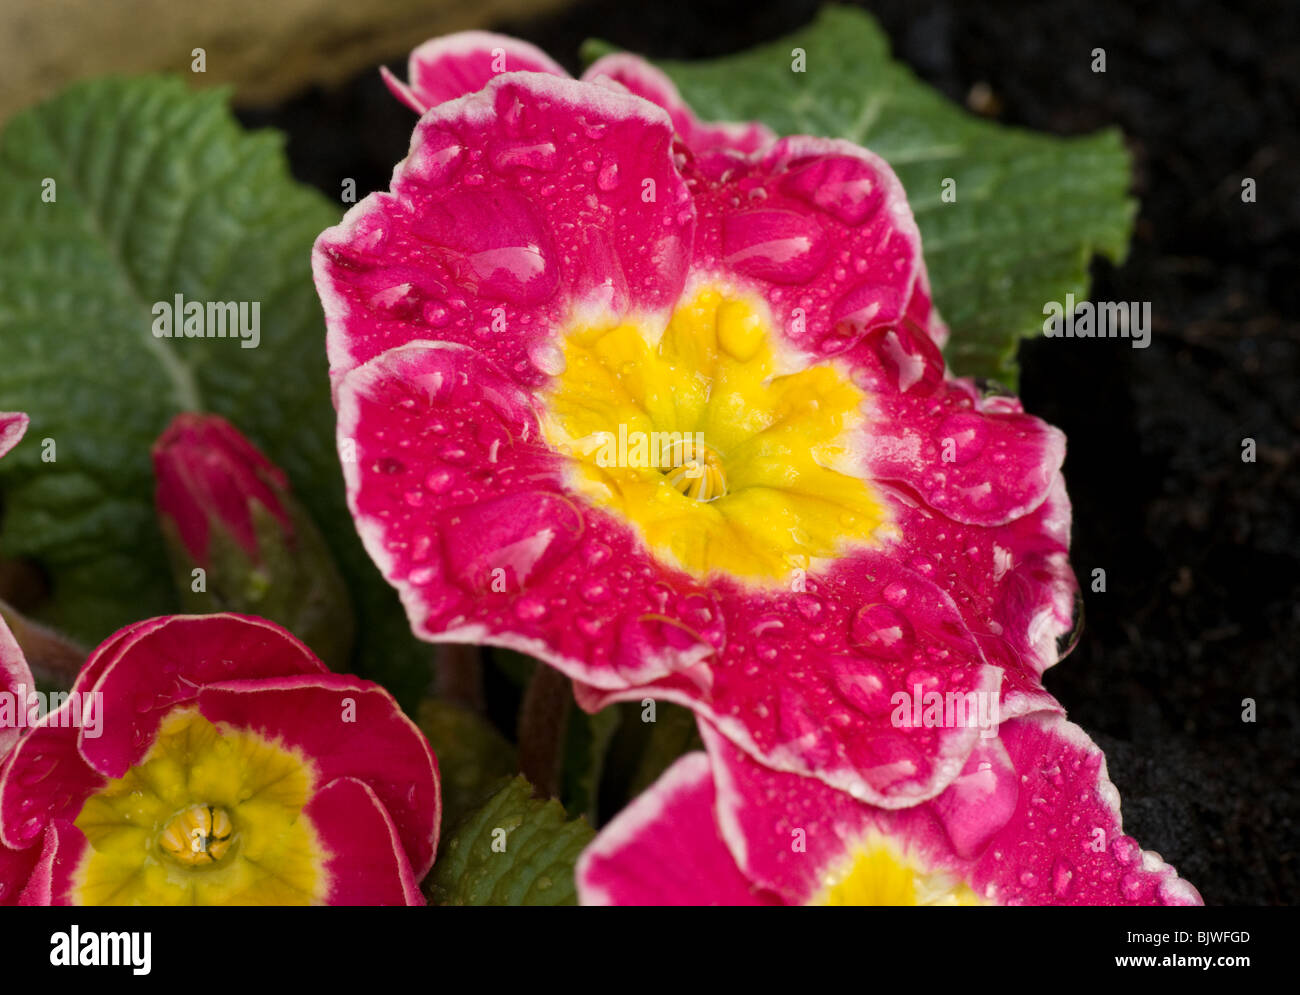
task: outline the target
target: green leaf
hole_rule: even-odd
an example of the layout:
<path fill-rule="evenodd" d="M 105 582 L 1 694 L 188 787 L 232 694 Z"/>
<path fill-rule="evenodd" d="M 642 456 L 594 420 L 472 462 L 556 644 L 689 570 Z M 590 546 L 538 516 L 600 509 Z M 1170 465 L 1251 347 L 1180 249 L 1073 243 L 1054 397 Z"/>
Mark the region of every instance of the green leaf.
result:
<path fill-rule="evenodd" d="M 567 722 L 562 770 L 561 798 L 568 812 L 584 815 L 593 825 L 597 820 L 597 811 L 600 784 L 605 765 L 606 753 L 622 719 L 620 708 L 611 705 L 594 714 L 588 714 L 575 706 L 570 708 Z"/>
<path fill-rule="evenodd" d="M 485 805 L 466 818 L 442 845 L 431 878 L 433 900 L 440 905 L 575 905 L 574 865 L 582 851 L 595 835 L 585 819 L 566 821 L 564 808 L 558 801 L 533 799 L 528 781 L 518 776 L 504 784 Z"/>
<path fill-rule="evenodd" d="M 277 133 L 245 133 L 230 114 L 222 91 L 191 93 L 180 79 L 147 78 L 85 82 L 9 121 L 0 142 L 0 408 L 27 411 L 33 420 L 26 440 L 0 464 L 5 506 L 0 554 L 35 559 L 50 577 L 52 596 L 36 616 L 92 645 L 129 621 L 177 610 L 161 537 L 153 516 L 150 446 L 176 412 L 210 410 L 226 416 L 289 475 L 295 494 L 319 525 L 352 589 L 361 645 L 355 667 L 412 702 L 426 679 L 427 651 L 412 639 L 395 597 L 362 550 L 345 505 L 333 434 L 321 310 L 310 277 L 310 248 L 317 233 L 338 219 L 337 206 L 291 180 Z M 260 344 L 244 349 L 240 338 L 154 338 L 154 302 L 171 302 L 177 293 L 187 301 L 243 301 L 260 305 Z M 54 439 L 56 460 L 42 462 L 42 439 Z M 54 202 L 42 199 L 52 179 Z"/>
<path fill-rule="evenodd" d="M 650 730 L 629 789 L 629 796 L 638 795 L 652 785 L 664 771 L 686 752 L 704 749 L 694 713 L 687 708 L 665 702 L 656 702 L 656 722 L 646 724 Z"/>
<path fill-rule="evenodd" d="M 946 358 L 957 374 L 992 377 L 1014 388 L 1018 338 L 1035 335 L 1043 328 L 1045 302 L 1087 297 L 1089 261 L 1095 252 L 1121 263 L 1127 249 L 1137 203 L 1127 196 L 1131 164 L 1117 129 L 1078 138 L 1060 138 L 996 124 L 967 114 L 890 57 L 887 37 L 870 16 L 850 8 L 825 7 L 810 26 L 788 37 L 741 54 L 704 62 L 659 62 L 701 118 L 716 120 L 761 120 L 779 133 L 844 138 L 871 149 L 889 162 L 902 180 L 923 236 L 923 247 L 938 307 L 952 330 Z M 582 55 L 589 62 L 614 49 L 605 42 L 588 41 Z M 956 202 L 940 200 L 945 178 L 956 180 Z M 806 72 L 792 71 L 794 49 L 804 50 Z"/>
<path fill-rule="evenodd" d="M 439 699 L 426 699 L 419 704 L 416 722 L 429 740 L 437 757 L 442 791 L 442 820 L 444 828 L 453 827 L 471 810 L 483 804 L 502 779 L 518 770 L 516 752 L 513 746 L 484 718 L 464 708 Z"/>

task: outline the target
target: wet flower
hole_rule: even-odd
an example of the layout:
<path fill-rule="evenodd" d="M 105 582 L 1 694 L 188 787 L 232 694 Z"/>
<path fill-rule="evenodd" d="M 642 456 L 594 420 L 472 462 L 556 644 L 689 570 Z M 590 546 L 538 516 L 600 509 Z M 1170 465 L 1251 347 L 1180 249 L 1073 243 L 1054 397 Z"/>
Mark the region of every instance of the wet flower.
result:
<path fill-rule="evenodd" d="M 999 738 L 980 742 L 957 779 L 937 798 L 910 808 L 889 811 L 864 804 L 811 778 L 773 771 L 754 761 L 705 723 L 700 724 L 708 752 L 687 754 L 605 828 L 582 855 L 576 874 L 583 904 L 1010 905 L 1200 905 L 1200 895 L 1155 853 L 1145 852 L 1121 830 L 1118 793 L 1107 777 L 1103 754 L 1080 729 L 1055 714 L 1037 713 L 1006 722 Z"/>
<path fill-rule="evenodd" d="M 517 38 L 481 31 L 467 31 L 430 40 L 413 51 L 408 59 L 408 83 L 402 83 L 385 68 L 380 71 L 392 94 L 420 115 L 434 106 L 481 89 L 503 72 L 530 71 L 568 79 L 568 73 L 542 50 Z M 645 60 L 632 54 L 616 53 L 597 59 L 583 75 L 582 80 L 637 95 L 667 110 L 680 137 L 695 152 L 721 147 L 743 152 L 754 151 L 771 143 L 777 137 L 760 122 L 718 123 L 700 121 L 666 75 Z"/>
<path fill-rule="evenodd" d="M 92 653 L 64 703 L 22 738 L 0 770 L 0 901 L 46 904 L 422 904 L 418 883 L 433 863 L 439 824 L 439 785 L 436 761 L 423 735 L 382 688 L 351 676 L 331 674 L 311 652 L 283 629 L 258 618 L 220 614 L 156 618 L 121 629 Z M 92 709 L 100 721 L 76 723 Z"/>
<path fill-rule="evenodd" d="M 34 680 L 24 656 L 4 618 L 0 615 L 0 694 L 18 694 L 19 690 L 34 687 Z M 23 413 L 0 412 L 0 458 L 8 452 L 21 440 L 28 426 L 28 417 Z M 0 760 L 4 757 L 15 744 L 20 736 L 20 729 L 17 723 L 11 724 L 0 722 Z M 0 861 L 4 857 L 0 851 Z"/>
<path fill-rule="evenodd" d="M 184 607 L 189 612 L 234 611 L 255 614 L 283 623 L 336 669 L 345 667 L 353 640 L 354 619 L 346 586 L 318 529 L 290 492 L 287 477 L 228 421 L 216 415 L 184 413 L 177 416 L 153 446 L 157 510 Z"/>
<path fill-rule="evenodd" d="M 313 269 L 325 310 L 340 448 L 350 507 L 367 550 L 400 593 L 417 636 L 504 646 L 536 656 L 572 677 L 584 708 L 650 696 L 687 704 L 771 768 L 814 776 L 865 801 L 897 808 L 934 797 L 960 774 L 980 735 L 975 725 L 895 724 L 890 703 L 898 691 L 999 697 L 1002 719 L 1056 706 L 1039 681 L 1072 627 L 1076 585 L 1067 561 L 1070 509 L 1059 471 L 1065 444 L 1060 432 L 1025 414 L 1017 401 L 948 375 L 937 347 L 946 333 L 931 304 L 918 232 L 899 181 L 881 158 L 846 142 L 813 138 L 705 139 L 667 82 L 628 58 L 572 82 L 533 50 L 462 36 L 417 50 L 405 96 L 424 113 L 388 193 L 371 195 L 317 241 Z"/>

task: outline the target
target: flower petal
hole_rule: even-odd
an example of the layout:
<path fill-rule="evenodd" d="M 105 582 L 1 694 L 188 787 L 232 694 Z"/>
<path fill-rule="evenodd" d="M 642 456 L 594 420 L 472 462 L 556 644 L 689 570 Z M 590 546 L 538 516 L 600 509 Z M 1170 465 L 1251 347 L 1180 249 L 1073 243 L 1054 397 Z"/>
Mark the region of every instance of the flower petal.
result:
<path fill-rule="evenodd" d="M 736 863 L 750 880 L 798 904 L 811 901 L 865 849 L 881 842 L 922 874 L 952 887 L 968 887 L 981 899 L 998 904 L 1094 904 L 1117 905 L 1200 904 L 1199 895 L 1155 854 L 1145 853 L 1121 831 L 1118 794 L 1106 776 L 1104 758 L 1084 733 L 1059 715 L 1035 714 L 1003 723 L 999 740 L 983 741 L 959 777 L 938 799 L 904 810 L 885 810 L 856 802 L 814 780 L 767 769 L 703 722 L 700 729 L 713 762 L 719 825 Z M 790 846 L 797 830 L 802 849 Z"/>
<path fill-rule="evenodd" d="M 26 661 L 25 656 L 4 619 L 0 617 L 0 693 L 24 694 L 35 689 L 35 682 Z M 4 757 L 17 742 L 21 734 L 20 728 L 0 725 L 0 758 Z M 20 698 L 16 707 L 22 708 L 24 705 Z"/>
<path fill-rule="evenodd" d="M 741 875 L 721 839 L 713 810 L 714 792 L 708 757 L 697 751 L 680 758 L 658 780 L 609 823 L 583 853 L 576 867 L 577 888 L 582 905 L 772 905 L 771 897 L 761 894 Z"/>
<path fill-rule="evenodd" d="M 144 757 L 165 714 L 196 698 L 203 685 L 245 677 L 274 677 L 325 672 L 326 668 L 304 645 L 284 629 L 264 619 L 231 614 L 172 616 L 135 624 L 112 637 L 93 654 L 73 690 L 101 694 L 102 714 L 115 720 L 103 722 L 98 737 L 81 730 L 78 746 L 86 762 L 103 774 L 117 779 Z"/>
<path fill-rule="evenodd" d="M 612 80 L 634 94 L 662 107 L 669 113 L 676 131 L 688 147 L 697 152 L 720 148 L 747 154 L 764 148 L 776 140 L 776 134 L 760 122 L 702 122 L 681 96 L 676 86 L 666 74 L 642 58 L 628 53 L 614 53 L 597 59 L 581 77 L 585 81 Z"/>
<path fill-rule="evenodd" d="M 335 780 L 318 790 L 304 809 L 328 854 L 324 864 L 330 881 L 326 905 L 425 905 L 424 900 L 391 817 L 369 784 L 354 778 L 344 777 Z"/>
<path fill-rule="evenodd" d="M 774 323 L 794 347 L 818 359 L 841 354 L 872 330 L 912 324 L 938 344 L 947 335 L 930 302 L 919 233 L 900 180 L 883 159 L 846 141 L 797 136 L 781 139 L 758 155 L 743 157 L 722 149 L 702 154 L 685 164 L 700 218 L 694 257 L 694 270 L 715 279 L 721 277 L 760 294 L 767 301 Z"/>
<path fill-rule="evenodd" d="M 478 641 L 531 653 L 588 682 L 611 688 L 651 679 L 696 659 L 704 650 L 691 643 L 676 655 L 665 640 L 654 641 L 664 593 L 631 585 L 617 575 L 633 556 L 645 559 L 628 530 L 603 513 L 575 502 L 561 485 L 561 460 L 542 440 L 530 399 L 514 382 L 465 347 L 418 344 L 390 352 L 343 377 L 338 392 L 340 442 L 354 441 L 357 460 L 343 463 L 350 505 L 364 544 L 384 574 L 399 590 L 416 634 L 435 641 Z M 590 609 L 573 622 L 553 599 L 571 598 L 577 589 Z M 623 623 L 600 624 L 616 608 Z"/>
<path fill-rule="evenodd" d="M 936 580 L 955 601 L 966 625 L 990 662 L 1002 667 L 1005 673 L 1003 719 L 1048 706 L 1038 677 L 1071 648 L 1069 639 L 1077 630 L 1076 604 L 1079 588 L 1068 558 L 1071 510 L 1063 479 L 1058 471 L 1043 502 L 1031 513 L 999 526 L 962 525 L 934 511 L 899 489 L 890 493 L 898 513 L 896 555 L 925 576 Z"/>
<path fill-rule="evenodd" d="M 16 849 L 32 846 L 50 822 L 62 819 L 72 822 L 80 811 L 87 797 L 104 786 L 107 779 L 87 763 L 77 748 L 78 730 L 70 724 L 72 705 L 70 701 L 47 715 L 17 743 L 0 772 L 0 844 Z"/>
<path fill-rule="evenodd" d="M 418 122 L 409 156 L 395 169 L 391 193 L 370 195 L 318 238 L 312 262 L 328 324 L 327 350 L 335 377 L 392 347 L 425 338 L 470 346 L 532 386 L 542 383 L 552 365 L 554 328 L 578 312 L 621 315 L 634 312 L 651 321 L 675 301 L 683 286 L 694 221 L 689 195 L 670 158 L 671 124 L 661 110 L 626 94 L 535 73 L 509 73 L 492 80 L 482 91 L 438 106 Z"/>
<path fill-rule="evenodd" d="M 393 95 L 420 114 L 439 104 L 482 89 L 500 73 L 521 71 L 536 72 L 567 78 L 569 74 L 542 50 L 528 43 L 508 36 L 482 31 L 466 31 L 432 39 L 412 51 L 408 61 L 408 83 L 402 83 L 385 67 L 381 67 L 381 75 Z"/>
<path fill-rule="evenodd" d="M 1002 672 L 987 663 L 950 598 L 938 587 L 885 553 L 871 550 L 832 565 L 803 592 L 761 597 L 728 590 L 720 599 L 727 631 L 737 634 L 735 644 L 695 666 L 636 688 L 603 693 L 581 688 L 577 701 L 589 711 L 615 700 L 634 700 L 647 694 L 687 705 L 714 723 L 739 746 L 773 768 L 817 778 L 864 801 L 890 808 L 913 805 L 942 791 L 961 769 L 981 732 L 980 719 L 994 724 Z M 962 700 L 963 718 L 953 724 L 912 722 L 912 705 L 900 712 L 899 694 L 910 700 L 919 694 Z"/>
<path fill-rule="evenodd" d="M 7 851 L 0 846 L 0 882 L 8 882 L 13 886 L 21 887 L 21 892 L 15 891 L 13 903 L 4 901 L 4 895 L 0 893 L 0 904 L 16 904 L 26 906 L 69 905 L 67 897 L 70 893 L 71 877 L 86 847 L 85 837 L 70 822 L 60 819 L 46 827 L 39 843 L 21 851 Z M 11 861 L 4 867 L 6 855 L 11 855 Z M 10 873 L 17 873 L 19 877 L 11 878 Z"/>
<path fill-rule="evenodd" d="M 1007 904 L 1129 905 L 1203 905 L 1197 890 L 1152 851 L 1143 851 L 1134 839 L 1123 834 L 1118 791 L 1109 779 L 1104 756 L 1083 730 L 1061 717 L 1037 714 L 1004 724 L 1001 738 L 1022 780 L 1017 809 L 1003 830 L 996 835 L 971 873 L 972 885 L 994 900 Z"/>
<path fill-rule="evenodd" d="M 26 414 L 17 412 L 0 412 L 0 456 L 4 456 L 8 452 L 21 440 L 29 424 L 29 419 Z"/>
<path fill-rule="evenodd" d="M 376 684 L 345 675 L 323 674 L 276 678 L 235 680 L 205 685 L 196 696 L 200 711 L 209 721 L 252 730 L 286 748 L 298 750 L 313 766 L 317 784 L 327 784 L 341 776 L 363 780 L 374 792 L 390 816 L 417 878 L 422 878 L 432 866 L 440 822 L 440 800 L 437 762 L 425 736 L 402 712 L 388 692 Z"/>
<path fill-rule="evenodd" d="M 0 617 L 0 692 L 11 692 L 20 687 L 30 691 L 36 687 L 24 655 L 4 620 Z M 16 445 L 24 435 L 29 423 L 28 416 L 22 413 L 0 412 L 0 456 L 4 455 Z M 0 726 L 0 758 L 4 757 L 19 739 L 20 729 Z"/>
<path fill-rule="evenodd" d="M 1025 413 L 1015 399 L 981 397 L 971 380 L 944 380 L 942 362 L 932 341 L 904 329 L 888 329 L 868 335 L 855 348 L 850 358 L 854 381 L 872 397 L 870 429 L 864 433 L 864 462 L 871 479 L 900 484 L 914 493 L 930 509 L 959 523 L 990 526 L 1003 525 L 1036 510 L 1058 479 L 1065 452 L 1065 437 L 1059 430 Z"/>

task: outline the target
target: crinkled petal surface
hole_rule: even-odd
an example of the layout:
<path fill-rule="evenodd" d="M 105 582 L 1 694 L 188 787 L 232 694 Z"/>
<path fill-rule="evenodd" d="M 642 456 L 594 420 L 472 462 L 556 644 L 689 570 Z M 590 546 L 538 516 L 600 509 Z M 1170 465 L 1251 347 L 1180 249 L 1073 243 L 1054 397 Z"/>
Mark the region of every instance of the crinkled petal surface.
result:
<path fill-rule="evenodd" d="M 678 298 L 685 276 L 695 212 L 670 157 L 672 128 L 664 111 L 629 95 L 537 73 L 508 73 L 494 78 L 483 90 L 439 105 L 418 122 L 409 156 L 395 169 L 391 193 L 370 195 L 318 239 L 312 261 L 326 313 L 330 364 L 336 376 L 396 346 L 423 338 L 473 347 L 483 365 L 491 363 L 532 387 L 540 386 L 554 361 L 554 329 L 577 313 L 640 315 L 650 323 Z M 651 205 L 641 201 L 646 189 L 655 191 Z"/>
<path fill-rule="evenodd" d="M 413 50 L 408 61 L 408 82 L 403 83 L 384 67 L 380 74 L 395 97 L 420 114 L 440 104 L 483 89 L 493 78 L 507 72 L 534 72 L 568 79 L 568 73 L 542 50 L 529 43 L 508 36 L 482 31 L 467 31 L 433 39 Z M 636 55 L 621 53 L 600 58 L 583 74 L 583 80 L 629 92 L 663 108 L 669 114 L 677 134 L 687 146 L 698 152 L 716 148 L 727 148 L 742 153 L 754 152 L 773 142 L 776 136 L 760 122 L 718 123 L 701 122 L 680 95 L 674 83 L 661 71 Z"/>
<path fill-rule="evenodd" d="M 1036 714 L 1005 722 L 997 738 L 981 741 L 958 778 L 936 799 L 907 810 L 889 811 L 863 805 L 810 779 L 774 772 L 758 764 L 714 730 L 701 727 L 713 764 L 719 825 L 740 868 L 750 880 L 794 903 L 823 902 L 837 897 L 891 894 L 883 885 L 903 867 L 910 876 L 913 902 L 892 890 L 898 903 L 1139 905 L 1200 904 L 1198 893 L 1155 854 L 1146 852 L 1122 832 L 1118 794 L 1106 775 L 1104 757 L 1081 730 L 1058 715 Z M 796 836 L 806 849 L 790 846 Z"/>
<path fill-rule="evenodd" d="M 84 837 L 68 822 L 59 820 L 46 827 L 38 843 L 21 850 L 10 850 L 0 843 L 0 905 L 46 906 L 67 904 L 67 886 L 71 869 L 84 846 Z"/>
<path fill-rule="evenodd" d="M 390 193 L 371 196 L 318 240 L 313 264 L 328 323 L 341 455 L 350 506 L 366 549 L 400 593 L 417 636 L 506 646 L 542 659 L 574 678 L 584 708 L 650 695 L 687 704 L 768 767 L 810 776 L 882 808 L 909 807 L 939 794 L 962 772 L 980 735 L 974 724 L 899 723 L 892 712 L 897 693 L 996 698 L 1004 717 L 1057 707 L 1039 681 L 1074 625 L 1075 582 L 1068 563 L 1069 507 L 1060 473 L 1065 440 L 1014 402 L 948 377 L 937 345 L 945 333 L 930 302 L 918 232 L 897 177 L 879 157 L 845 142 L 795 137 L 764 144 L 752 152 L 672 144 L 669 114 L 622 90 L 531 73 L 506 74 L 425 114 Z M 678 433 L 676 464 L 636 463 L 627 439 Z M 621 61 L 627 80 L 654 78 Z"/>
<path fill-rule="evenodd" d="M 690 753 L 604 828 L 577 865 L 579 894 L 585 904 L 753 904 L 759 897 L 787 904 L 918 905 L 1199 905 L 1201 896 L 1168 865 L 1122 833 L 1117 792 L 1106 776 L 1104 757 L 1081 730 L 1058 715 L 1041 713 L 1008 721 L 998 737 L 980 741 L 959 777 L 937 799 L 908 809 L 886 810 L 864 804 L 813 779 L 775 771 L 763 766 L 706 723 L 700 725 L 708 753 Z M 748 886 L 738 885 L 733 868 Z"/>

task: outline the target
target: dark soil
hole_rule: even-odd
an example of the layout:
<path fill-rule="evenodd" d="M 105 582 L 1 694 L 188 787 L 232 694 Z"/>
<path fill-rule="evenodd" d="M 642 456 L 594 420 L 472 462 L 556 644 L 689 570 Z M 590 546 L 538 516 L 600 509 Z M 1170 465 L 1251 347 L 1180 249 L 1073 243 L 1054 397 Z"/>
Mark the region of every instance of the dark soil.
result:
<path fill-rule="evenodd" d="M 1123 266 L 1095 265 L 1094 299 L 1152 302 L 1154 333 L 1150 349 L 1136 350 L 1125 340 L 1036 339 L 1022 346 L 1022 395 L 1028 409 L 1065 429 L 1070 443 L 1066 471 L 1074 507 L 1073 560 L 1085 588 L 1086 624 L 1077 650 L 1047 678 L 1048 687 L 1107 751 L 1111 775 L 1124 797 L 1126 830 L 1170 861 L 1214 904 L 1295 904 L 1297 899 L 1297 652 L 1300 647 L 1300 273 L 1300 6 L 1287 2 L 1133 4 L 1120 0 L 991 5 L 897 0 L 866 4 L 887 29 L 899 57 L 957 102 L 981 82 L 991 89 L 999 120 L 1064 135 L 1119 124 L 1134 154 L 1141 210 L 1130 256 Z M 594 0 L 547 19 L 496 26 L 539 44 L 575 70 L 580 41 L 593 35 L 656 57 L 700 58 L 736 51 L 800 27 L 816 12 L 812 0 L 630 4 L 620 0 Z M 244 114 L 247 123 L 285 129 L 294 173 L 336 198 L 344 176 L 356 179 L 359 193 L 386 188 L 393 164 L 405 154 L 413 121 L 370 72 L 339 91 L 311 94 L 278 109 Z M 1099 46 L 1107 52 L 1107 72 L 1091 72 L 1091 52 Z M 1242 178 L 1257 181 L 1257 203 L 1241 202 Z M 1106 571 L 1105 593 L 1089 590 L 1096 568 Z M 1241 721 L 1245 698 L 1257 702 L 1257 721 Z M 1240 458 L 1246 437 L 1257 443 L 1257 462 Z"/>

